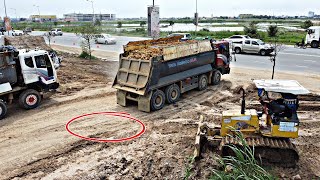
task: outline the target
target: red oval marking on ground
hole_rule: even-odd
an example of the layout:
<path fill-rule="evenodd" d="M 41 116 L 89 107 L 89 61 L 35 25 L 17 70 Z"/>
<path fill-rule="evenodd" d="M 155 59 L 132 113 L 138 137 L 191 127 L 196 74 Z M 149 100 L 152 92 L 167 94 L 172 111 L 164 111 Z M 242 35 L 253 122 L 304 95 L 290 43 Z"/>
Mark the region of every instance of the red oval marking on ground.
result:
<path fill-rule="evenodd" d="M 97 113 L 86 114 L 76 117 L 70 120 L 66 125 L 66 129 L 70 134 L 85 140 L 97 142 L 102 142 L 106 143 L 107 142 L 116 143 L 133 140 L 134 139 L 140 137 L 146 130 L 145 125 L 140 120 L 133 117 L 129 114 L 124 112 L 95 112 Z M 138 122 L 141 126 L 142 128 L 140 132 L 133 136 L 125 138 L 108 140 L 108 139 L 91 138 L 83 136 L 80 135 L 73 132 L 69 129 L 69 125 L 73 122 L 80 119 L 84 117 L 93 116 L 95 115 L 108 115 L 112 116 L 119 117 L 132 120 Z"/>

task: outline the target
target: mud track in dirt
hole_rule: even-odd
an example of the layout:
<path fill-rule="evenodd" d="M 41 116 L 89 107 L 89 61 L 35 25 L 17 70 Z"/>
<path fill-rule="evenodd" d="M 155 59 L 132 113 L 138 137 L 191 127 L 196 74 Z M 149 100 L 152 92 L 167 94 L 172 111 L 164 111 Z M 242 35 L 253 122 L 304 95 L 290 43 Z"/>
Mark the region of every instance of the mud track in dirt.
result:
<path fill-rule="evenodd" d="M 144 113 L 137 110 L 136 103 L 124 108 L 116 105 L 115 90 L 111 88 L 112 82 L 118 66 L 117 62 L 85 61 L 63 53 L 64 58 L 63 65 L 58 72 L 61 85 L 59 92 L 50 99 L 44 101 L 39 109 L 28 111 L 21 110 L 15 106 L 10 107 L 9 117 L 0 122 L 0 179 L 183 179 L 186 174 L 186 168 L 191 170 L 191 179 L 206 179 L 212 175 L 212 169 L 218 167 L 215 160 L 216 154 L 212 152 L 204 153 L 201 160 L 192 165 L 189 164 L 189 158 L 193 155 L 195 135 L 197 130 L 199 116 L 203 115 L 207 121 L 219 124 L 222 111 L 230 109 L 240 109 L 241 95 L 237 94 L 237 90 L 243 86 L 247 91 L 247 108 L 258 107 L 255 92 L 250 82 L 251 76 L 245 71 L 235 72 L 235 76 L 231 75 L 224 76 L 220 86 L 211 86 L 205 91 L 191 91 L 183 95 L 180 101 L 173 105 L 166 105 L 163 110 L 151 113 Z M 65 125 L 71 118 L 86 113 L 108 111 L 127 112 L 144 122 L 147 129 L 145 134 L 139 138 L 132 141 L 121 143 L 97 143 L 81 140 L 68 134 L 65 129 Z M 271 168 L 277 176 L 284 172 L 287 178 L 299 173 L 304 179 L 319 176 L 317 171 L 320 167 L 319 140 L 320 116 L 318 109 L 319 97 L 316 93 L 302 98 L 301 125 L 301 137 L 294 141 L 300 151 L 300 161 L 297 168 L 291 169 Z M 116 126 L 110 118 L 106 118 L 104 122 L 99 119 L 93 119 L 97 124 L 96 129 L 92 127 L 92 122 L 84 123 L 79 122 L 80 126 L 77 130 L 88 129 L 87 135 L 93 137 L 125 136 L 138 130 L 133 122 L 123 122 Z M 260 73 L 251 71 L 249 73 Z"/>

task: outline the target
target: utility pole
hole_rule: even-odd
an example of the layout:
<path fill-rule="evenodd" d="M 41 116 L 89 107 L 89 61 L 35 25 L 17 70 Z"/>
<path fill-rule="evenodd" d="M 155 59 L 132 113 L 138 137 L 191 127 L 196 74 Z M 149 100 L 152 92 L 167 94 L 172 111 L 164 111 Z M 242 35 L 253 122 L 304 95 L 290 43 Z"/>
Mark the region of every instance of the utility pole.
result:
<path fill-rule="evenodd" d="M 196 30 L 195 34 L 197 32 L 198 26 L 198 17 L 199 19 L 198 12 L 198 0 L 196 0 L 196 7 L 195 20 Z"/>
<path fill-rule="evenodd" d="M 6 1 L 7 0 L 4 0 L 4 2 L 5 14 L 6 18 L 8 18 L 7 14 Z M 8 32 L 8 37 L 9 35 L 9 30 Z"/>

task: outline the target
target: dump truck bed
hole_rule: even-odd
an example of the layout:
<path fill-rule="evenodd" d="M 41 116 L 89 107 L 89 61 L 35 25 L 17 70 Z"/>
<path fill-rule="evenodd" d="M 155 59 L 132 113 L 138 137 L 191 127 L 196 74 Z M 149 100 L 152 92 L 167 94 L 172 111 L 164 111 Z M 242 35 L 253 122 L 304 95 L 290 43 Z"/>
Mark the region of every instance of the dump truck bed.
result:
<path fill-rule="evenodd" d="M 135 93 L 139 95 L 144 95 L 150 91 L 170 84 L 184 79 L 190 77 L 205 73 L 213 70 L 212 63 L 214 63 L 216 55 L 214 51 L 210 51 L 171 60 L 169 61 L 165 61 L 162 56 L 155 57 L 151 60 L 135 59 L 131 59 L 120 55 L 119 70 L 115 79 L 113 87 L 117 89 L 130 92 Z"/>

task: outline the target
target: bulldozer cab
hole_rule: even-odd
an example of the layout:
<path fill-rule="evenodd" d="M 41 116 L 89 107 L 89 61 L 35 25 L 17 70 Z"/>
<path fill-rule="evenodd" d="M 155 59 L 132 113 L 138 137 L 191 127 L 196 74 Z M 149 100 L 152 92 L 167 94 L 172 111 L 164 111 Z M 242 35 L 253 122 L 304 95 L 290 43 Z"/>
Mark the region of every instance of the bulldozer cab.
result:
<path fill-rule="evenodd" d="M 276 137 L 293 138 L 298 138 L 299 120 L 297 113 L 299 106 L 299 102 L 298 95 L 311 93 L 296 81 L 292 80 L 255 80 L 254 82 L 258 90 L 259 100 L 263 107 L 263 111 L 261 114 L 265 115 L 260 119 L 262 120 L 261 133 L 266 136 Z"/>

